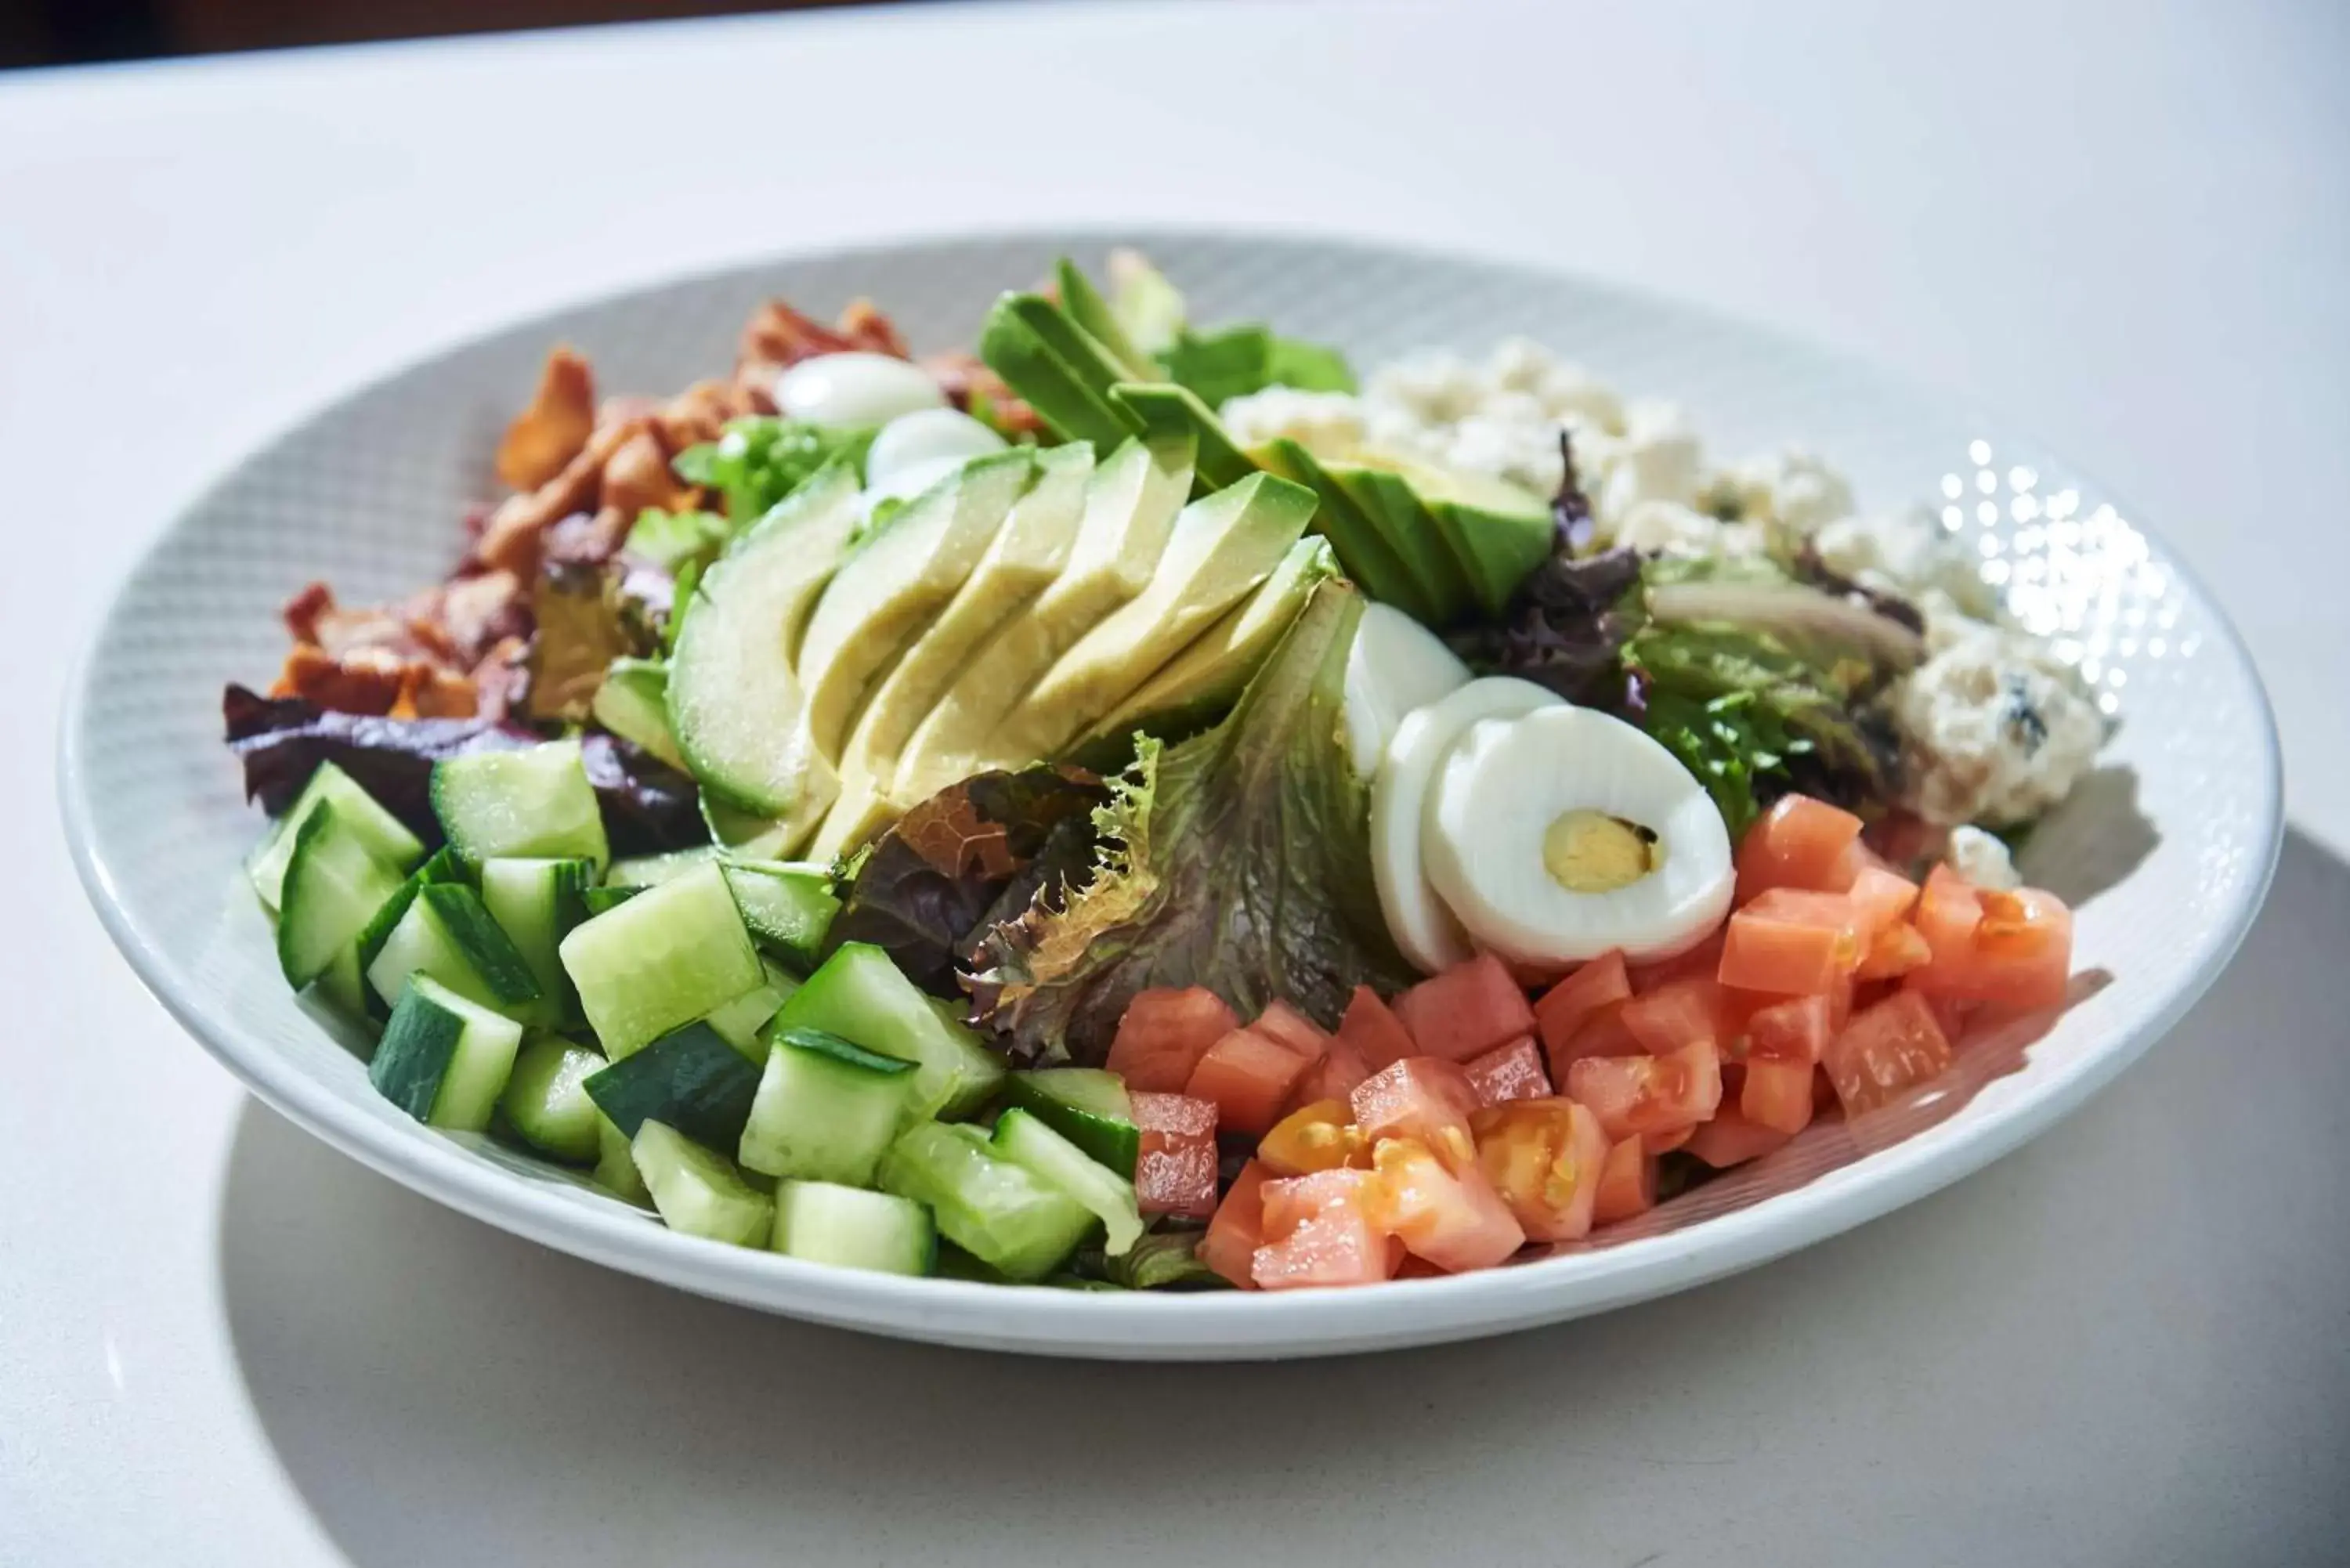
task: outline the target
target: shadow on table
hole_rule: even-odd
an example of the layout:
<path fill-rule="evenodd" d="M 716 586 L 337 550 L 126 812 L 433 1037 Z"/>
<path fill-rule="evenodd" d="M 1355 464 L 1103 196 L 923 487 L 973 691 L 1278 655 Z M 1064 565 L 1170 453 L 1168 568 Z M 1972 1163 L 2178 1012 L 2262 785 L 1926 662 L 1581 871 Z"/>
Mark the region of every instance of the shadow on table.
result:
<path fill-rule="evenodd" d="M 359 1568 L 534 1563 L 1212 1562 L 1305 1533 L 1335 1561 L 1440 1561 L 1472 1528 L 1484 1557 L 1622 1565 L 1708 1561 L 1707 1541 L 1740 1540 L 1753 1561 L 1881 1562 L 1933 1520 L 1939 1560 L 1992 1561 L 2028 1516 L 2043 1561 L 2107 1560 L 2121 1532 L 2142 1563 L 2300 1559 L 2345 1522 L 2317 1456 L 2350 1451 L 2337 1303 L 2350 1296 L 2338 1192 L 2280 1193 L 2274 1224 L 2258 1233 L 2233 1205 L 2271 1169 L 2275 1137 L 2318 1137 L 2348 1095 L 2350 869 L 2293 834 L 2272 898 L 2238 962 L 2167 1044 L 2054 1137 L 1904 1212 L 1742 1278 L 1596 1319 L 1470 1345 L 1293 1365 L 1184 1366 L 1059 1363 L 913 1345 L 792 1323 L 681 1294 L 518 1241 L 406 1192 L 249 1105 L 230 1157 L 218 1245 L 227 1325 L 262 1428 L 323 1529 Z M 2334 1241 L 2274 1256 L 2277 1225 Z M 2225 1443 L 2241 1461 L 2207 1483 L 2201 1457 Z M 2245 1444 L 2273 1484 L 2243 1486 Z"/>

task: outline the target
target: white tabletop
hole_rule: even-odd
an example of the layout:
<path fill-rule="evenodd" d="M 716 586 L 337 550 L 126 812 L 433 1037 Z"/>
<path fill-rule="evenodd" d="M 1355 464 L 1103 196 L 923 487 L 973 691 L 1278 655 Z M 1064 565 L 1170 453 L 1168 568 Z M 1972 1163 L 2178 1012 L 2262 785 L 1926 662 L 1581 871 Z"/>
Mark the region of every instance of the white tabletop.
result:
<path fill-rule="evenodd" d="M 0 461 L 17 563 L 0 581 L 21 678 L 0 685 L 14 750 L 0 773 L 0 992 L 13 1014 L 0 1140 L 0 1562 L 14 1565 L 1132 1562 L 1476 1560 L 1607 1564 L 2339 1563 L 2350 1514 L 2350 1260 L 2339 1134 L 2350 1092 L 2350 721 L 2339 694 L 2350 652 L 2350 15 L 2337 6 L 1989 1 L 1943 9 L 1804 0 L 1737 7 L 1449 5 L 945 6 L 0 78 Z M 502 318 L 618 285 L 764 252 L 928 230 L 1122 219 L 1336 229 L 1557 263 L 1776 319 L 1975 396 L 2113 483 L 2203 574 L 2248 634 L 2280 711 L 2293 823 L 2272 901 L 2239 961 L 2177 1034 L 2057 1133 L 1937 1199 L 1754 1274 L 1613 1316 L 1468 1347 L 1274 1368 L 1117 1368 L 933 1351 L 766 1319 L 598 1271 L 435 1208 L 334 1155 L 250 1103 L 140 990 L 85 908 L 58 841 L 49 755 L 60 679 L 116 576 L 193 486 L 319 398 Z"/>

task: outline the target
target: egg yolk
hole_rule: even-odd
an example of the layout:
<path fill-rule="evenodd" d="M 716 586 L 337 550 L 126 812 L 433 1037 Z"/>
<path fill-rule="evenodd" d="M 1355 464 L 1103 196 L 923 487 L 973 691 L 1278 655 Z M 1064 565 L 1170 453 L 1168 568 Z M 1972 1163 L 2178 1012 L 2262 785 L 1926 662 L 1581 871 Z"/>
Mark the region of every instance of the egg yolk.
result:
<path fill-rule="evenodd" d="M 1580 809 L 1564 813 L 1550 825 L 1544 837 L 1544 862 L 1552 877 L 1569 891 L 1586 894 L 1606 893 L 1627 887 L 1656 869 L 1664 857 L 1656 834 L 1644 826 L 1596 811 Z"/>

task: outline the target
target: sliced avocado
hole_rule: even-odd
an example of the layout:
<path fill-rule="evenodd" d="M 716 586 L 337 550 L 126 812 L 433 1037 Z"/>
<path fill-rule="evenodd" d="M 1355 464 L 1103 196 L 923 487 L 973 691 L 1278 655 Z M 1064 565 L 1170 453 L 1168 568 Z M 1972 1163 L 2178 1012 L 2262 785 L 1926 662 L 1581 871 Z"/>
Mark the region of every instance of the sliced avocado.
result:
<path fill-rule="evenodd" d="M 959 590 L 984 554 L 1035 473 L 1035 456 L 1025 448 L 975 460 L 916 498 L 884 526 L 863 540 L 839 568 L 817 602 L 798 652 L 797 668 L 806 695 L 806 725 L 816 749 L 828 759 L 837 759 L 866 699 L 927 621 Z"/>
<path fill-rule="evenodd" d="M 970 576 L 874 691 L 844 749 L 839 764 L 841 794 L 808 851 L 816 858 L 829 859 L 855 847 L 899 815 L 889 803 L 899 756 L 912 735 L 970 663 L 972 655 L 1053 582 L 1068 561 L 1082 518 L 1087 483 L 1096 466 L 1091 444 L 1080 442 L 1045 450 L 1036 455 L 1038 481 L 1016 504 Z"/>
<path fill-rule="evenodd" d="M 1177 519 L 1159 569 L 1143 591 L 1107 617 L 1056 661 L 1006 720 L 1007 741 L 1016 753 L 1053 757 L 1092 723 L 1131 694 L 1231 607 L 1265 580 L 1300 537 L 1315 509 L 1315 493 L 1271 474 L 1259 473 L 1189 504 Z"/>
<path fill-rule="evenodd" d="M 592 701 L 590 716 L 608 732 L 637 745 L 682 772 L 687 766 L 670 729 L 667 709 L 668 667 L 663 661 L 624 657 L 613 659 Z"/>
<path fill-rule="evenodd" d="M 1468 608 L 1473 594 L 1465 571 L 1436 524 L 1406 483 L 1388 471 L 1356 463 L 1325 462 L 1325 471 L 1367 516 L 1402 563 L 1435 618 L 1423 622 L 1438 628 L 1451 623 Z"/>
<path fill-rule="evenodd" d="M 1159 355 L 1178 340 L 1187 323 L 1187 306 L 1180 293 L 1138 251 L 1118 248 L 1108 254 L 1106 270 L 1111 289 L 1111 309 L 1132 342 L 1146 354 Z"/>
<path fill-rule="evenodd" d="M 1156 379 L 1163 373 L 1162 369 L 1131 341 L 1108 304 L 1082 272 L 1066 256 L 1055 262 L 1055 279 L 1060 303 L 1069 318 L 1105 349 L 1121 367 L 1126 377 Z"/>
<path fill-rule="evenodd" d="M 1519 583 L 1551 553 L 1555 531 L 1548 504 L 1530 491 L 1491 476 L 1437 467 L 1367 448 L 1359 459 L 1365 465 L 1385 469 L 1401 477 L 1425 506 L 1461 561 L 1472 590 L 1486 614 L 1500 615 Z"/>
<path fill-rule="evenodd" d="M 1126 382 L 1112 386 L 1108 398 L 1149 436 L 1174 436 L 1189 431 L 1197 439 L 1195 489 L 1203 493 L 1237 483 L 1259 467 L 1233 441 L 1214 412 L 1190 389 L 1170 382 Z"/>
<path fill-rule="evenodd" d="M 1206 726 L 1228 710 L 1306 602 L 1315 584 L 1338 575 L 1340 569 L 1327 540 L 1316 535 L 1298 539 L 1265 582 L 1173 657 L 1089 732 L 1084 746 L 1124 744 L 1137 728 L 1173 738 Z"/>
<path fill-rule="evenodd" d="M 1002 731 L 1005 718 L 1055 661 L 1104 618 L 1150 583 L 1191 483 L 1194 442 L 1189 434 L 1124 442 L 1095 469 L 1087 484 L 1082 513 L 1067 563 L 1051 585 L 978 652 L 905 744 L 891 785 L 896 805 L 907 809 L 949 784 L 992 767 L 1026 764 L 1039 758 L 1011 750 Z"/>
<path fill-rule="evenodd" d="M 1315 491 L 1320 504 L 1315 520 L 1317 530 L 1330 539 L 1342 567 L 1375 599 L 1392 604 L 1424 621 L 1435 613 L 1383 535 L 1329 476 L 1310 452 L 1295 441 L 1283 437 L 1253 450 L 1252 454 L 1264 468 Z"/>
<path fill-rule="evenodd" d="M 980 356 L 1020 398 L 1028 403 L 1055 432 L 1066 441 L 1087 441 L 1107 448 L 1133 432 L 1126 419 L 1107 402 L 1097 384 L 1084 376 L 1047 345 L 1021 317 L 1011 295 L 993 306 L 982 327 Z"/>

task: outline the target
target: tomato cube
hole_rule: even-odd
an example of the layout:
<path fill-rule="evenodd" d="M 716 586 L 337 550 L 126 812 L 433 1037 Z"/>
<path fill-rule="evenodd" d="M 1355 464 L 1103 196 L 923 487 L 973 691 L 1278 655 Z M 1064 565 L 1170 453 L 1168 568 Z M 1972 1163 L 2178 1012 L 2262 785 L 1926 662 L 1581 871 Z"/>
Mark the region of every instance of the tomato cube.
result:
<path fill-rule="evenodd" d="M 1864 951 L 1864 939 L 1851 904 L 1841 896 L 1773 889 L 1731 917 L 1717 977 L 1725 986 L 1787 995 L 1825 992 L 1856 966 Z"/>
<path fill-rule="evenodd" d="M 1623 1023 L 1623 1009 L 1630 1004 L 1628 1000 L 1597 1008 L 1572 1036 L 1547 1054 L 1553 1083 L 1563 1084 L 1573 1063 L 1586 1057 L 1634 1054 L 1646 1050 Z"/>
<path fill-rule="evenodd" d="M 1742 903 L 1772 888 L 1840 892 L 1850 886 L 1860 865 L 1856 845 L 1864 824 L 1858 816 L 1811 797 L 1793 794 L 1780 798 L 1748 829 L 1737 850 L 1737 898 Z"/>
<path fill-rule="evenodd" d="M 1657 1166 L 1655 1158 L 1646 1151 L 1639 1137 L 1627 1137 L 1612 1144 L 1607 1150 L 1594 1202 L 1594 1225 L 1603 1225 L 1635 1217 L 1656 1206 Z"/>
<path fill-rule="evenodd" d="M 1625 1030 L 1649 1054 L 1662 1055 L 1701 1041 L 1725 1053 L 1744 1033 L 1744 1009 L 1735 1004 L 1728 988 L 1709 976 L 1693 975 L 1672 980 L 1625 1003 L 1619 1017 Z"/>
<path fill-rule="evenodd" d="M 1513 1101 L 1480 1111 L 1474 1123 L 1480 1166 L 1531 1241 L 1544 1242 L 1572 1241 L 1587 1234 L 1609 1145 L 1595 1116 L 1584 1106 L 1563 1097 Z"/>
<path fill-rule="evenodd" d="M 1255 1287 L 1252 1271 L 1253 1253 L 1262 1243 L 1263 1205 L 1261 1189 L 1271 1175 L 1262 1161 L 1251 1160 L 1243 1166 L 1214 1213 L 1194 1252 L 1201 1262 L 1230 1282 L 1243 1289 Z"/>
<path fill-rule="evenodd" d="M 1252 1028 L 1236 1029 L 1211 1046 L 1196 1065 L 1184 1092 L 1216 1105 L 1221 1126 L 1227 1131 L 1260 1135 L 1271 1129 L 1295 1085 L 1308 1067 L 1305 1058 Z"/>
<path fill-rule="evenodd" d="M 1314 1286 L 1341 1286 L 1376 1282 L 1391 1277 L 1398 1261 L 1388 1236 L 1372 1220 L 1369 1210 L 1373 1172 L 1341 1168 L 1295 1179 L 1267 1180 L 1261 1189 L 1263 1241 L 1252 1258 L 1251 1276 L 1261 1289 L 1273 1290 Z"/>
<path fill-rule="evenodd" d="M 1326 1098 L 1350 1102 L 1353 1092 L 1369 1075 L 1369 1070 L 1357 1048 L 1342 1036 L 1331 1036 L 1320 1059 L 1312 1064 L 1293 1088 L 1289 1104 L 1294 1108 Z"/>
<path fill-rule="evenodd" d="M 1911 925 L 1897 921 L 1878 930 L 1855 972 L 1855 978 L 1863 981 L 1898 978 L 1924 966 L 1931 961 L 1932 951 L 1923 936 Z"/>
<path fill-rule="evenodd" d="M 1232 1007 L 1203 987 L 1178 989 L 1159 988 L 1143 991 L 1131 999 L 1120 1020 L 1104 1065 L 1122 1078 L 1129 1091 L 1182 1093 L 1198 1061 L 1214 1044 L 1240 1025 Z"/>
<path fill-rule="evenodd" d="M 1130 1108 L 1140 1136 L 1135 1175 L 1136 1196 L 1142 1211 L 1206 1219 L 1216 1210 L 1218 1153 L 1216 1139 L 1217 1110 L 1211 1103 L 1184 1096 L 1129 1091 Z"/>
<path fill-rule="evenodd" d="M 1685 1147 L 1692 1156 L 1717 1169 L 1742 1163 L 1784 1145 L 1792 1135 L 1748 1119 L 1736 1104 L 1724 1104 L 1711 1119 L 1696 1127 Z"/>
<path fill-rule="evenodd" d="M 1904 990 L 1855 1014 L 1829 1044 L 1821 1061 L 1847 1115 L 1856 1115 L 1882 1105 L 1947 1069 L 1952 1057 L 1949 1041 L 1925 998 L 1915 991 Z"/>
<path fill-rule="evenodd" d="M 1355 1122 L 1363 1136 L 1374 1143 L 1383 1138 L 1412 1138 L 1423 1143 L 1450 1160 L 1464 1162 L 1474 1156 L 1470 1122 L 1477 1103 L 1474 1090 L 1460 1065 L 1438 1058 L 1415 1056 L 1374 1075 L 1357 1089 L 1351 1102 Z"/>
<path fill-rule="evenodd" d="M 1472 1160 L 1453 1168 L 1415 1138 L 1395 1138 L 1379 1141 L 1375 1149 L 1371 1211 L 1374 1224 L 1401 1241 L 1411 1253 L 1454 1273 L 1493 1266 L 1510 1258 L 1525 1241 L 1525 1233 L 1481 1167 Z"/>
<path fill-rule="evenodd" d="M 1634 994 L 1644 994 L 1669 982 L 1691 976 L 1712 976 L 1718 967 L 1723 938 L 1718 928 L 1694 946 L 1672 957 L 1628 968 L 1627 975 Z"/>
<path fill-rule="evenodd" d="M 1880 933 L 1902 920 L 1920 896 L 1918 885 L 1887 869 L 1869 866 L 1859 872 L 1846 895 L 1859 916 L 1865 933 Z"/>
<path fill-rule="evenodd" d="M 2072 911 L 2054 895 L 2029 888 L 2012 892 L 1979 888 L 1974 895 L 1979 916 L 1962 943 L 1950 936 L 1927 935 L 1932 960 L 1907 975 L 1906 984 L 1928 993 L 2029 1009 L 2063 1005 L 2068 993 L 2074 920 Z"/>
<path fill-rule="evenodd" d="M 1628 1137 L 1651 1134 L 1671 1135 L 1713 1116 L 1721 1097 L 1721 1063 L 1711 1045 L 1700 1043 L 1663 1056 L 1638 1055 L 1585 1058 L 1569 1068 L 1567 1096 L 1591 1110 L 1612 1142 Z"/>
<path fill-rule="evenodd" d="M 1983 916 L 1979 892 L 1946 866 L 1936 866 L 1927 878 L 1917 904 L 1913 923 L 1933 955 L 1956 962 L 1970 953 L 1974 931 Z"/>
<path fill-rule="evenodd" d="M 1817 1063 L 1836 1026 L 1830 996 L 1814 995 L 1782 1001 L 1756 1011 L 1748 1018 L 1746 1060 L 1750 1064 L 1763 1062 L 1798 1063 L 1807 1069 Z"/>
<path fill-rule="evenodd" d="M 1619 950 L 1612 950 L 1584 964 L 1548 990 L 1534 1006 L 1537 1025 L 1545 1048 L 1555 1055 L 1597 1010 L 1626 1001 L 1632 994 L 1624 957 Z"/>
<path fill-rule="evenodd" d="M 1277 1000 L 1271 1003 L 1250 1027 L 1262 1035 L 1287 1048 L 1309 1062 L 1319 1058 L 1331 1037 L 1315 1023 L 1287 1002 Z"/>
<path fill-rule="evenodd" d="M 1499 960 L 1491 954 L 1481 954 L 1412 987 L 1396 998 L 1394 1011 L 1414 1040 L 1418 1054 L 1460 1063 L 1535 1030 L 1535 1020 L 1521 986 Z"/>
<path fill-rule="evenodd" d="M 1544 1068 L 1542 1056 L 1532 1037 L 1523 1037 L 1466 1063 L 1463 1070 L 1481 1106 L 1492 1106 L 1512 1100 L 1533 1099 L 1551 1096 L 1555 1090 Z"/>
<path fill-rule="evenodd" d="M 1419 1053 L 1411 1036 L 1389 1007 L 1367 986 L 1357 985 L 1342 1020 L 1336 1039 L 1353 1045 L 1369 1072 L 1374 1073 Z"/>
<path fill-rule="evenodd" d="M 1283 1118 L 1260 1142 L 1256 1158 L 1277 1177 L 1294 1177 L 1347 1165 L 1368 1167 L 1370 1147 L 1350 1123 L 1350 1106 L 1344 1101 L 1326 1099 L 1302 1106 Z"/>
<path fill-rule="evenodd" d="M 1792 1136 L 1809 1125 L 1814 1111 L 1813 1091 L 1814 1065 L 1799 1060 L 1749 1060 L 1738 1099 L 1738 1107 L 1748 1121 Z"/>

